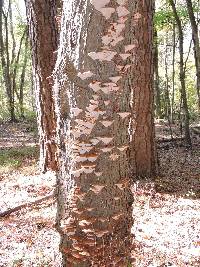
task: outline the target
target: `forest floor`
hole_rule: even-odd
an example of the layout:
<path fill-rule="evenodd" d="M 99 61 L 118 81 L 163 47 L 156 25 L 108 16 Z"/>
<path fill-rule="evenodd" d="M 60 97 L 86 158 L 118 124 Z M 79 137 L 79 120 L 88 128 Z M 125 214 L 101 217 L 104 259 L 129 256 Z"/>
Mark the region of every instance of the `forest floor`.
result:
<path fill-rule="evenodd" d="M 133 214 L 135 222 L 132 231 L 135 236 L 135 249 L 132 254 L 135 259 L 135 267 L 171 267 L 200 266 L 200 134 L 192 133 L 193 146 L 192 150 L 182 144 L 182 140 L 171 141 L 168 126 L 163 123 L 156 123 L 156 131 L 160 168 L 160 173 L 154 181 L 148 180 L 136 181 L 134 187 L 135 202 L 133 208 Z M 11 124 L 5 123 L 0 126 L 0 253 L 0 267 L 61 267 L 61 256 L 59 252 L 59 236 L 55 229 L 56 204 L 53 195 L 55 184 L 55 175 L 50 172 L 40 175 L 37 165 L 38 154 L 37 139 L 35 128 L 29 123 Z M 18 211 L 2 216 L 3 212 L 22 205 Z M 173 125 L 173 131 L 179 138 L 178 128 Z M 24 205 L 35 201 L 38 203 L 28 205 Z"/>

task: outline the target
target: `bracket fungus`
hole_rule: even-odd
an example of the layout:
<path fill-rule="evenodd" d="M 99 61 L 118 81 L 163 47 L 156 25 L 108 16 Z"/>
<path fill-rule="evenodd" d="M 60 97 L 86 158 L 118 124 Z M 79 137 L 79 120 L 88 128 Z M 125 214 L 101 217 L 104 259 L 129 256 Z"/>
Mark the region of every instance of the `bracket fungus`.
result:
<path fill-rule="evenodd" d="M 117 7 L 117 12 L 119 17 L 123 17 L 126 16 L 130 13 L 124 6 L 121 6 Z"/>
<path fill-rule="evenodd" d="M 84 80 L 93 76 L 94 74 L 90 71 L 86 71 L 88 72 L 82 72 L 84 73 L 79 72 L 78 75 L 79 78 L 83 80 Z"/>
<path fill-rule="evenodd" d="M 93 60 L 108 61 L 112 61 L 115 55 L 117 55 L 117 52 L 116 52 L 109 50 L 110 51 L 105 50 L 104 51 L 98 52 L 91 52 L 88 54 Z"/>

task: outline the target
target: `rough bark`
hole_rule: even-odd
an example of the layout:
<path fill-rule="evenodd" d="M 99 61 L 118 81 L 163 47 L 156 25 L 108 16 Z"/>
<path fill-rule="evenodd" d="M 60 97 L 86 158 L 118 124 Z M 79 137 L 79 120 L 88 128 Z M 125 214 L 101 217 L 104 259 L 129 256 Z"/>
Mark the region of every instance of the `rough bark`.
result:
<path fill-rule="evenodd" d="M 187 6 L 187 8 L 191 25 L 192 29 L 192 38 L 194 46 L 194 54 L 196 71 L 197 83 L 197 95 L 199 113 L 200 111 L 200 48 L 199 39 L 198 26 L 195 18 L 193 9 L 192 2 L 191 0 L 186 0 Z"/>
<path fill-rule="evenodd" d="M 135 58 L 135 53 L 138 49 L 137 42 L 131 37 L 130 27 L 137 27 L 137 24 L 132 25 L 135 0 L 102 1 L 74 0 L 64 1 L 60 45 L 55 73 L 56 105 L 58 130 L 57 134 L 59 151 L 58 193 L 58 222 L 57 226 L 61 235 L 61 243 L 60 248 L 63 255 L 63 266 L 126 266 L 130 263 L 132 212 L 132 195 L 130 189 L 130 149 L 130 136 L 133 132 L 130 123 L 130 119 L 133 114 L 133 101 L 131 101 L 131 93 L 133 92 L 132 75 Z M 147 103 L 148 99 L 141 98 L 140 108 Z M 141 144 L 135 149 L 142 149 Z M 141 75 L 139 67 L 137 75 Z M 134 108 L 139 104 L 135 101 Z M 143 37 L 149 34 L 145 32 Z M 136 129 L 138 135 L 140 130 Z M 139 91 L 135 95 L 139 96 Z M 145 97 L 149 97 L 149 93 Z"/>
<path fill-rule="evenodd" d="M 51 76 L 55 65 L 55 58 L 56 60 L 55 52 L 57 49 L 57 43 L 58 33 L 56 23 L 56 15 L 57 9 L 56 4 L 56 0 L 51 1 L 37 0 L 39 1 L 30 0 L 26 0 L 27 17 L 29 28 L 29 34 L 31 43 L 34 78 L 34 83 L 36 98 L 36 103 L 40 143 L 40 168 L 44 173 L 47 169 L 56 170 L 57 166 L 55 138 L 55 130 L 56 126 L 55 119 L 54 103 L 52 87 L 52 80 Z"/>
<path fill-rule="evenodd" d="M 20 117 L 22 118 L 26 117 L 24 115 L 24 89 L 25 77 L 27 64 L 28 56 L 28 35 L 26 35 L 25 46 L 24 56 L 22 70 L 20 78 L 19 93 L 19 97 L 20 113 Z"/>
<path fill-rule="evenodd" d="M 179 62 L 180 68 L 180 77 L 181 89 L 180 89 L 183 106 L 184 120 L 184 129 L 185 141 L 187 144 L 187 145 L 191 146 L 191 141 L 189 125 L 190 125 L 190 117 L 188 108 L 187 97 L 185 80 L 184 61 L 184 49 L 183 47 L 184 39 L 182 27 L 182 24 L 177 12 L 175 4 L 173 0 L 169 0 L 170 5 L 171 5 L 174 16 L 177 26 L 179 37 L 179 46 L 180 64 Z"/>
<path fill-rule="evenodd" d="M 153 74 L 154 70 L 153 65 L 153 18 L 152 20 L 153 13 L 154 1 L 150 0 L 146 1 L 134 0 L 131 8 L 132 18 L 129 31 L 127 33 L 127 39 L 134 45 L 132 66 L 130 71 L 131 73 L 127 80 L 131 85 L 131 110 L 132 114 L 131 118 L 131 163 L 133 176 L 146 177 L 154 176 L 157 171 L 157 167 L 155 141 L 154 134 L 155 136 L 153 117 L 153 93 Z"/>
<path fill-rule="evenodd" d="M 154 29 L 154 54 L 153 52 L 154 60 L 154 85 L 155 103 L 156 117 L 159 118 L 161 118 L 162 117 L 161 102 L 160 85 L 159 80 L 159 62 L 158 58 L 159 54 L 158 47 L 158 40 L 157 31 L 158 30 Z"/>

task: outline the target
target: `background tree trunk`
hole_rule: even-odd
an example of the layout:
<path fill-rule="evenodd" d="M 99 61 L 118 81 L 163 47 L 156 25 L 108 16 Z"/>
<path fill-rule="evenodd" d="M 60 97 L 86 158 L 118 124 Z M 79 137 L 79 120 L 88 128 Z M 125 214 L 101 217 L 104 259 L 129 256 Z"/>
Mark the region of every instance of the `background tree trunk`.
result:
<path fill-rule="evenodd" d="M 131 83 L 131 107 L 132 111 L 131 130 L 131 162 L 132 172 L 134 176 L 145 177 L 154 176 L 157 171 L 157 165 L 156 156 L 154 123 L 153 104 L 153 75 L 154 71 L 153 64 L 153 13 L 154 1 L 149 0 L 145 1 L 136 0 L 132 3 L 130 11 L 132 15 L 132 19 L 129 30 L 127 33 L 127 38 L 131 43 L 135 45 L 133 52 L 133 62 L 132 67 L 127 78 L 127 83 Z"/>
<path fill-rule="evenodd" d="M 57 14 L 56 0 L 51 1 L 37 0 L 39 1 L 30 0 L 26 0 L 27 17 L 29 28 L 29 34 L 31 43 L 34 78 L 34 82 L 36 97 L 37 116 L 39 128 L 40 146 L 40 166 L 42 171 L 45 172 L 48 168 L 54 170 L 57 168 L 55 136 L 55 126 L 56 128 L 55 118 L 54 103 L 52 87 L 52 80 L 51 76 L 54 68 L 56 58 L 55 53 L 57 49 L 57 42 L 58 34 L 56 22 L 56 12 Z"/>
<path fill-rule="evenodd" d="M 187 6 L 187 8 L 191 25 L 192 29 L 192 38 L 194 46 L 194 54 L 196 70 L 197 84 L 197 91 L 198 105 L 199 113 L 200 111 L 200 46 L 199 41 L 198 26 L 195 18 L 193 9 L 192 2 L 191 0 L 186 0 Z"/>
<path fill-rule="evenodd" d="M 188 107 L 187 101 L 187 97 L 185 81 L 184 59 L 184 52 L 183 45 L 184 39 L 181 21 L 178 15 L 175 4 L 173 0 L 169 0 L 170 5 L 171 5 L 175 20 L 177 25 L 179 37 L 179 45 L 180 65 L 180 72 L 181 92 L 181 96 L 183 103 L 184 123 L 184 128 L 185 140 L 188 145 L 191 146 L 191 142 L 189 125 L 190 123 Z"/>
<path fill-rule="evenodd" d="M 28 35 L 26 35 L 25 46 L 24 56 L 22 70 L 20 78 L 19 93 L 19 97 L 20 113 L 20 117 L 23 118 L 24 118 L 24 87 L 25 79 L 26 69 L 28 57 Z"/>
<path fill-rule="evenodd" d="M 159 80 L 159 65 L 158 58 L 159 60 L 158 41 L 157 31 L 158 30 L 154 29 L 154 55 L 153 53 L 154 59 L 154 85 L 155 103 L 156 117 L 159 118 L 161 118 L 162 117 L 161 102 L 160 85 Z"/>
<path fill-rule="evenodd" d="M 173 28 L 172 49 L 173 53 L 172 51 L 172 90 L 171 107 L 171 123 L 174 123 L 174 111 L 175 89 L 175 65 L 176 61 L 175 63 L 176 57 L 175 59 L 176 53 L 176 26 L 174 22 L 173 24 Z"/>
<path fill-rule="evenodd" d="M 7 98 L 8 102 L 8 107 L 10 115 L 10 121 L 12 122 L 16 121 L 14 103 L 15 103 L 13 87 L 12 88 L 11 73 L 11 66 L 9 52 L 9 41 L 8 37 L 9 33 L 8 24 L 8 18 L 10 7 L 11 9 L 10 4 L 9 4 L 7 12 L 4 12 L 3 5 L 3 1 L 0 1 L 0 50 L 1 62 L 3 73 L 3 77 L 5 88 Z M 3 25 L 4 26 L 5 36 L 3 33 Z"/>

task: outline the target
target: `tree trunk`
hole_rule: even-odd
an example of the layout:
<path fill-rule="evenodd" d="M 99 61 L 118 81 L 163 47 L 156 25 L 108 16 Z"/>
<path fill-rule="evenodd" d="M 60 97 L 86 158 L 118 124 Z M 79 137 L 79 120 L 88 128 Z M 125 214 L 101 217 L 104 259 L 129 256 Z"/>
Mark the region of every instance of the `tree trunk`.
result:
<path fill-rule="evenodd" d="M 169 52 L 168 45 L 168 34 L 166 34 L 166 38 L 165 51 L 165 92 L 164 96 L 165 108 L 165 117 L 169 122 L 170 120 L 171 115 L 171 111 L 170 94 L 170 85 L 169 81 L 168 66 L 168 56 Z"/>
<path fill-rule="evenodd" d="M 37 0 L 39 1 L 30 0 L 26 0 L 27 17 L 29 26 L 29 34 L 31 43 L 34 78 L 34 82 L 36 97 L 37 116 L 38 120 L 40 141 L 40 166 L 42 171 L 45 172 L 48 168 L 55 171 L 57 167 L 55 137 L 55 126 L 56 128 L 55 118 L 54 103 L 52 87 L 52 80 L 51 76 L 54 68 L 56 56 L 54 52 L 57 50 L 57 41 L 58 35 L 56 23 L 56 14 L 57 10 L 56 5 L 56 0 L 51 1 Z"/>
<path fill-rule="evenodd" d="M 159 68 L 158 51 L 158 40 L 157 31 L 158 30 L 154 29 L 154 63 L 154 85 L 155 103 L 156 117 L 159 118 L 161 118 L 162 117 L 161 104 L 160 85 L 159 82 Z"/>
<path fill-rule="evenodd" d="M 190 124 L 189 119 L 189 114 L 187 101 L 187 97 L 185 81 L 184 61 L 183 55 L 184 55 L 183 43 L 184 41 L 182 26 L 181 21 L 178 15 L 175 4 L 173 0 L 169 0 L 169 2 L 172 8 L 173 12 L 177 25 L 179 37 L 179 46 L 180 64 L 180 73 L 181 91 L 181 96 L 183 103 L 184 121 L 184 128 L 185 140 L 187 144 L 187 145 L 191 146 L 191 141 L 189 125 Z"/>
<path fill-rule="evenodd" d="M 198 26 L 195 18 L 193 9 L 192 2 L 191 0 L 186 0 L 187 6 L 187 8 L 191 25 L 192 29 L 192 38 L 194 46 L 194 54 L 196 71 L 197 83 L 197 89 L 198 105 L 199 113 L 200 111 L 200 46 L 199 41 Z"/>
<path fill-rule="evenodd" d="M 20 112 L 20 116 L 22 119 L 25 118 L 24 113 L 24 86 L 26 70 L 27 63 L 28 57 L 28 36 L 26 36 L 25 45 L 24 57 L 23 62 L 22 70 L 20 78 L 19 93 L 19 98 Z"/>
<path fill-rule="evenodd" d="M 133 148 L 138 154 L 134 156 L 140 161 L 136 169 L 142 172 L 142 162 L 140 149 L 145 153 L 152 145 L 145 140 L 153 138 L 153 132 L 148 129 L 152 127 L 152 116 L 148 110 L 152 108 L 153 98 L 152 83 L 153 79 L 152 56 L 151 45 L 143 46 L 139 33 L 147 40 L 151 42 L 151 1 L 148 1 L 150 9 L 138 10 L 142 13 L 135 12 L 135 1 L 92 1 L 93 5 L 84 0 L 72 0 L 64 2 L 61 34 L 61 41 L 55 73 L 56 104 L 58 129 L 59 165 L 58 182 L 58 227 L 62 239 L 60 248 L 63 254 L 63 266 L 126 266 L 130 263 L 132 212 L 132 195 L 130 191 L 130 165 L 134 161 L 129 157 L 133 155 Z M 138 26 L 139 21 L 146 11 L 150 12 L 148 19 L 148 27 Z M 153 169 L 145 158 L 147 157 L 143 153 L 143 158 L 148 166 L 144 166 L 144 173 Z M 148 67 L 144 66 L 147 75 L 140 64 L 135 72 L 134 68 L 138 63 L 149 64 Z M 130 120 L 131 116 L 137 119 L 136 130 Z M 142 74 L 146 83 L 140 84 Z M 141 134 L 143 139 L 135 141 Z M 148 147 L 146 151 L 142 142 Z M 131 30 L 134 26 L 134 37 Z M 134 53 L 139 51 L 139 57 Z M 133 80 L 133 72 L 136 76 Z M 138 125 L 141 118 L 141 126 Z"/>
<path fill-rule="evenodd" d="M 10 115 L 10 121 L 16 121 L 14 103 L 14 93 L 12 89 L 12 83 L 10 74 L 10 70 L 11 66 L 10 67 L 9 47 L 9 42 L 8 37 L 9 33 L 8 26 L 8 14 L 5 14 L 3 10 L 3 1 L 0 1 L 0 50 L 1 62 L 3 73 L 3 77 L 8 103 L 8 107 Z M 5 27 L 5 35 L 4 37 L 3 30 L 3 24 Z"/>
<path fill-rule="evenodd" d="M 134 44 L 134 49 L 131 51 L 133 54 L 132 66 L 126 78 L 126 83 L 130 83 L 131 87 L 131 106 L 132 118 L 130 123 L 131 127 L 131 163 L 133 176 L 146 177 L 154 176 L 157 171 L 157 167 L 155 141 L 154 135 L 155 135 L 154 125 L 153 102 L 154 102 L 153 95 L 153 75 L 154 71 L 153 62 L 153 28 L 152 21 L 154 1 L 150 0 L 146 1 L 134 0 L 131 6 L 132 18 L 129 30 L 127 33 L 127 38 L 130 43 Z"/>
<path fill-rule="evenodd" d="M 175 92 L 175 63 L 176 47 L 176 26 L 174 22 L 173 25 L 173 39 L 172 37 L 173 45 L 172 62 L 172 92 L 171 109 L 171 123 L 174 123 L 174 108 Z"/>

